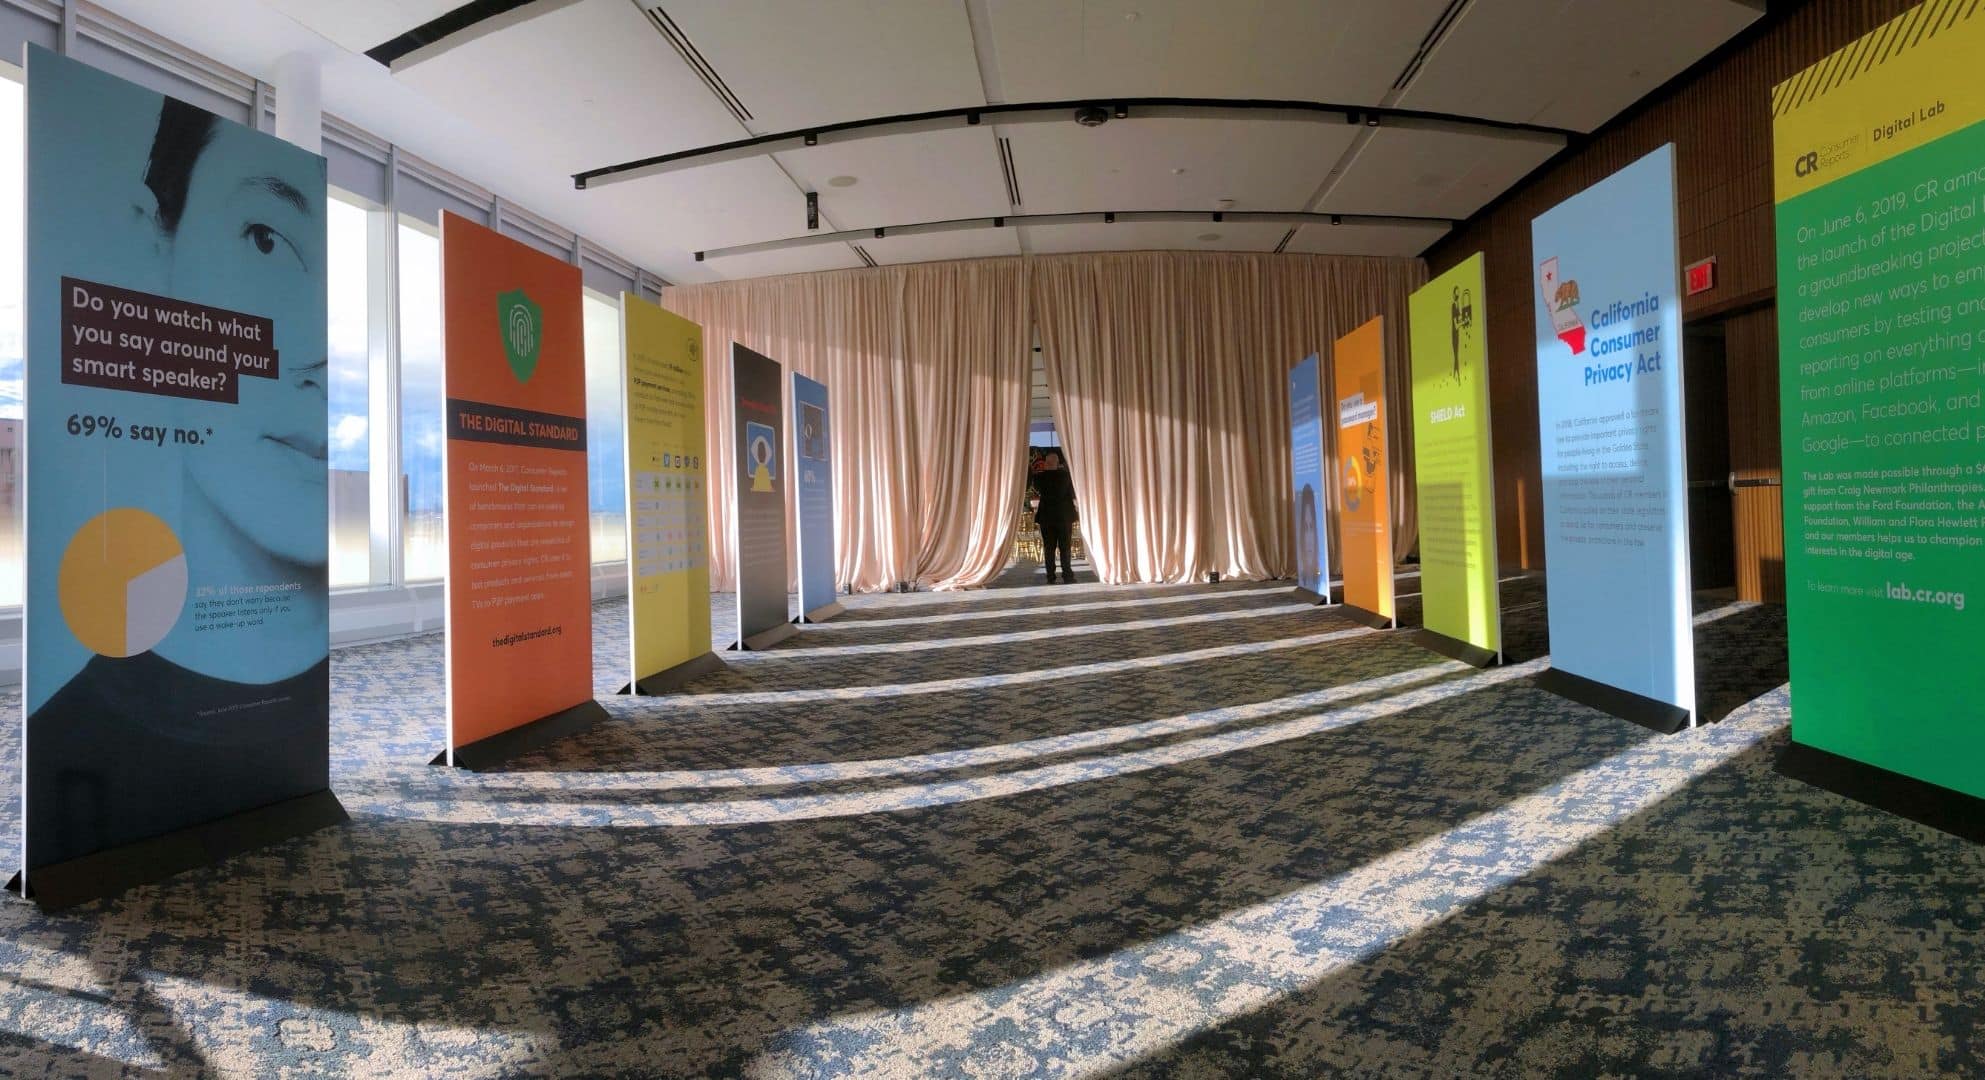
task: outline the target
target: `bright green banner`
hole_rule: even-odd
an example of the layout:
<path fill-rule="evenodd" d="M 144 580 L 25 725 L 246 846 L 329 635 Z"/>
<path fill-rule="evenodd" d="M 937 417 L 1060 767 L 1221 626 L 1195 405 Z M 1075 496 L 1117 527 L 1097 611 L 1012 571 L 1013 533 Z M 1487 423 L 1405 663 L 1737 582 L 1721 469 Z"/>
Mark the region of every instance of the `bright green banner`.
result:
<path fill-rule="evenodd" d="M 1985 321 L 1985 90 L 1976 72 L 1985 50 L 1985 15 L 1957 0 L 1931 0 L 1778 88 L 1774 95 L 1781 409 L 1794 741 L 1975 796 L 1985 796 L 1985 667 L 1980 662 L 1985 626 L 1967 596 L 1985 597 L 1985 450 L 1985 386 L 1978 348 Z"/>
<path fill-rule="evenodd" d="M 1486 369 L 1483 255 L 1477 253 L 1410 296 L 1412 400 L 1420 523 L 1421 584 L 1425 630 L 1492 655 L 1501 651 L 1489 405 Z"/>

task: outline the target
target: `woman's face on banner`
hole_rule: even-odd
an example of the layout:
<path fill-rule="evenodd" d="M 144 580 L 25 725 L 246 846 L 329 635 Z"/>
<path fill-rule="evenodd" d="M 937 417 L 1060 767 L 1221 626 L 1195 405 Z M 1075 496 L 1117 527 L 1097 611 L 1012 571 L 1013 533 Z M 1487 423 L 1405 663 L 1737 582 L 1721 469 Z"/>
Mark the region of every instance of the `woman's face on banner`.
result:
<path fill-rule="evenodd" d="M 325 210 L 310 193 L 322 190 L 314 175 L 285 175 L 257 148 L 251 131 L 221 122 L 192 170 L 185 206 L 172 245 L 172 294 L 185 299 L 231 298 L 230 306 L 247 314 L 270 315 L 290 310 L 297 295 L 325 288 L 309 268 L 324 266 Z M 194 482 L 235 528 L 272 554 L 287 561 L 319 566 L 326 558 L 321 519 L 287 511 L 294 503 L 260 495 L 272 481 L 288 492 L 312 491 L 321 504 L 327 483 L 325 355 L 300 356 L 284 339 L 282 319 L 276 322 L 279 378 L 228 374 L 239 395 L 230 424 L 214 426 L 211 441 L 186 457 Z"/>

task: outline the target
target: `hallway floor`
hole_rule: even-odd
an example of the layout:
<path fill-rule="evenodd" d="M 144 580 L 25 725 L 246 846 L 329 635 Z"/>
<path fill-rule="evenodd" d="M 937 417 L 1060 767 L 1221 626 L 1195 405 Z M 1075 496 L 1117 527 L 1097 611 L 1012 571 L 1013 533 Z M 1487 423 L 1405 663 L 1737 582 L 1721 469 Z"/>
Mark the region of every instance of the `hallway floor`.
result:
<path fill-rule="evenodd" d="M 852 598 L 851 612 L 663 700 L 605 697 L 624 680 L 624 607 L 596 609 L 597 685 L 613 721 L 494 774 L 427 767 L 443 731 L 440 636 L 334 653 L 334 784 L 353 822 L 56 916 L 0 903 L 0 1073 L 17 1076 L 531 1076 L 968 1077 L 1933 1075 L 1985 1072 L 1985 850 L 1776 775 L 1788 706 L 1782 610 L 1704 599 L 1697 621 L 1705 709 L 1721 723 L 1663 737 L 1536 689 L 1545 649 L 1540 581 L 1506 583 L 1510 667 L 1478 672 L 1291 598 L 1286 582 L 1147 589 L 1085 585 Z M 6 777 L 18 774 L 18 727 L 0 735 Z M 8 800 L 0 835 L 16 843 L 18 806 Z"/>

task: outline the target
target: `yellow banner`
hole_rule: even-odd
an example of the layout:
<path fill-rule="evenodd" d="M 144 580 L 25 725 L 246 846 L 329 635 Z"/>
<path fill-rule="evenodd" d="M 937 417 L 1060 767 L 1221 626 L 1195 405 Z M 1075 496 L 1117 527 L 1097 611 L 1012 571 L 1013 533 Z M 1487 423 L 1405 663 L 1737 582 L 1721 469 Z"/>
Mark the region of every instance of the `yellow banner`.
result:
<path fill-rule="evenodd" d="M 697 659 L 711 651 L 707 502 L 708 488 L 703 400 L 704 356 L 701 326 L 633 295 L 621 294 L 622 334 L 625 352 L 624 411 L 627 437 L 626 470 L 631 681 L 635 682 Z"/>
<path fill-rule="evenodd" d="M 1773 92 L 1775 198 L 1781 203 L 1845 176 L 1924 145 L 1985 118 L 1985 81 L 1977 70 L 1985 58 L 1985 18 L 1978 17 L 1978 0 L 1928 0 L 1777 86 Z M 1985 168 L 1975 180 L 1985 186 Z"/>

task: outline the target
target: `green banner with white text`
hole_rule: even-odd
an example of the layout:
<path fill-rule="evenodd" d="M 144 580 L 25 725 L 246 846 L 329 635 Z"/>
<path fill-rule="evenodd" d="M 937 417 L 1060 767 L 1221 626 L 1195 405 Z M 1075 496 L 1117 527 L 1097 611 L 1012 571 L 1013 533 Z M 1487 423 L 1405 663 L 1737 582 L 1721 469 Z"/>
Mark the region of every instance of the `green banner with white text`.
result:
<path fill-rule="evenodd" d="M 1985 83 L 1975 71 L 1985 52 L 1985 15 L 1961 0 L 1929 0 L 1778 87 L 1773 95 L 1782 425 L 1794 741 L 1974 796 L 1985 796 L 1984 666 L 1979 663 L 1985 623 L 1966 598 L 1985 595 L 1985 451 L 1985 382 L 1976 345 L 1985 328 Z"/>

